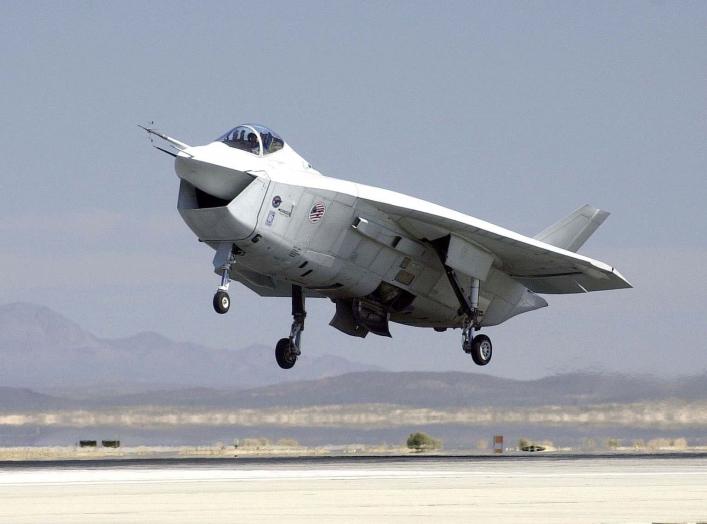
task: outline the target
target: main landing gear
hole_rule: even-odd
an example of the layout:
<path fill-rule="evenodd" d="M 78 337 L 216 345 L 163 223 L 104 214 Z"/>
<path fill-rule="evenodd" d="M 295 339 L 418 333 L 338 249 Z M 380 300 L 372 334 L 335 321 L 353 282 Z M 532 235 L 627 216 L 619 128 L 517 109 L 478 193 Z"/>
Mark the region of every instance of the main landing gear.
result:
<path fill-rule="evenodd" d="M 277 363 L 283 369 L 290 369 L 295 365 L 297 358 L 301 353 L 300 351 L 301 333 L 304 329 L 304 323 L 306 315 L 305 306 L 305 297 L 303 287 L 294 285 L 292 287 L 292 310 L 293 322 L 291 328 L 290 336 L 279 340 L 276 346 L 275 353 Z"/>
<path fill-rule="evenodd" d="M 301 333 L 304 329 L 304 323 L 306 315 L 304 289 L 300 286 L 292 285 L 292 312 L 293 320 L 289 337 L 283 338 L 278 341 L 275 351 L 276 360 L 279 366 L 284 369 L 289 369 L 294 366 L 300 353 Z M 224 242 L 217 247 L 213 262 L 216 273 L 221 275 L 221 283 L 218 287 L 213 299 L 213 307 L 218 314 L 226 314 L 230 308 L 230 298 L 228 292 L 230 281 L 230 274 L 236 261 L 236 257 L 243 253 L 235 244 Z"/>
<path fill-rule="evenodd" d="M 492 357 L 492 344 L 489 337 L 481 334 L 474 336 L 474 331 L 480 329 L 480 311 L 478 307 L 480 283 L 478 279 L 472 278 L 470 296 L 468 302 L 469 313 L 462 331 L 462 348 L 466 353 L 470 354 L 475 364 L 482 366 L 487 365 L 490 361 Z"/>
<path fill-rule="evenodd" d="M 454 269 L 446 264 L 446 260 L 449 238 L 441 239 L 432 243 L 438 255 L 450 284 L 460 305 L 459 314 L 464 313 L 465 319 L 462 331 L 462 348 L 464 352 L 471 355 L 473 361 L 480 366 L 486 365 L 490 362 L 492 355 L 492 345 L 490 339 L 485 335 L 478 335 L 474 336 L 474 332 L 480 329 L 482 312 L 479 308 L 479 297 L 480 279 L 472 277 L 471 282 L 471 287 L 469 295 L 464 294 Z"/>
<path fill-rule="evenodd" d="M 465 353 L 470 354 L 475 364 L 482 366 L 486 365 L 490 362 L 492 355 L 492 346 L 490 338 L 485 335 L 478 335 L 474 336 L 474 332 L 479 330 L 481 326 L 481 317 L 482 313 L 479 308 L 479 292 L 480 280 L 472 277 L 469 297 L 464 294 L 454 270 L 445 264 L 443 256 L 440 254 L 441 259 L 451 286 L 460 304 L 460 311 L 465 313 L 465 320 L 462 331 L 462 348 Z"/>

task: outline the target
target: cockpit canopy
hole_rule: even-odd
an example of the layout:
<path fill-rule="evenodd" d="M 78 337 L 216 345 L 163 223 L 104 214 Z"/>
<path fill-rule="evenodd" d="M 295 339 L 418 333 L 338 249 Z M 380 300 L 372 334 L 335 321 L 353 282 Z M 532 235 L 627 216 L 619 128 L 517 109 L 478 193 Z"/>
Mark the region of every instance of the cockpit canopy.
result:
<path fill-rule="evenodd" d="M 234 128 L 217 139 L 231 147 L 249 152 L 259 156 L 270 154 L 281 150 L 284 146 L 284 140 L 276 133 L 262 125 L 252 124 L 245 124 Z"/>

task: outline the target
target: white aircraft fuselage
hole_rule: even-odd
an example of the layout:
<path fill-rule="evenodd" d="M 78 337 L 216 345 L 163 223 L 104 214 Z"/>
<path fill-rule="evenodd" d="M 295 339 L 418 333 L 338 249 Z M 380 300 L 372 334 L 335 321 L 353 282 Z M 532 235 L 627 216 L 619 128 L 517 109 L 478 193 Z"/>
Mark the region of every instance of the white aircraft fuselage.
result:
<path fill-rule="evenodd" d="M 540 235 L 546 240 L 531 238 L 434 204 L 394 192 L 322 175 L 270 130 L 256 124 L 236 127 L 211 144 L 192 147 L 148 128 L 148 132 L 165 140 L 175 151 L 162 150 L 175 156 L 175 170 L 180 180 L 178 212 L 197 237 L 215 250 L 214 270 L 224 276 L 220 292 L 228 290 L 228 279 L 238 280 L 262 296 L 295 296 L 293 290 L 303 290 L 307 296 L 330 298 L 337 306 L 331 324 L 349 335 L 364 336 L 369 332 L 389 336 L 387 321 L 422 327 L 463 328 L 467 353 L 474 330 L 502 323 L 516 315 L 547 306 L 547 302 L 537 293 L 574 293 L 631 286 L 609 265 L 570 252 L 566 246 L 581 245 L 607 215 L 587 205 Z M 293 330 L 290 349 L 294 360 L 299 353 L 299 331 Z"/>

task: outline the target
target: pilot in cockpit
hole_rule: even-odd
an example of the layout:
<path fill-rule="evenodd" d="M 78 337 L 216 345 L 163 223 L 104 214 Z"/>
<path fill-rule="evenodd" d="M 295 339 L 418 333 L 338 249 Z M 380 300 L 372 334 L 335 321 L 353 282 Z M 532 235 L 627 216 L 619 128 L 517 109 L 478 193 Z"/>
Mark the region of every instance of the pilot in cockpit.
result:
<path fill-rule="evenodd" d="M 281 137 L 269 129 L 258 125 L 241 125 L 231 130 L 218 139 L 218 140 L 231 147 L 252 153 L 258 156 L 274 153 L 284 148 L 285 144 Z"/>

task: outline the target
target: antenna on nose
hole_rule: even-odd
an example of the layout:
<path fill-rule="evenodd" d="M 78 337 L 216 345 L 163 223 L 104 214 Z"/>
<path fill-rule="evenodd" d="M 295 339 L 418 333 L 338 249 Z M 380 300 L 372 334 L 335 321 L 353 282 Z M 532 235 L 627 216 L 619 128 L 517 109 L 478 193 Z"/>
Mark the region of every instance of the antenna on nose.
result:
<path fill-rule="evenodd" d="M 147 125 L 136 124 L 137 126 L 147 132 L 150 141 L 155 148 L 174 157 L 178 156 L 178 152 L 182 152 L 191 157 L 192 155 L 184 151 L 191 146 L 164 134 L 153 126 L 156 124 L 152 121 Z M 155 145 L 154 140 L 154 136 L 166 142 L 168 147 L 176 151 L 176 153 L 167 149 Z"/>

